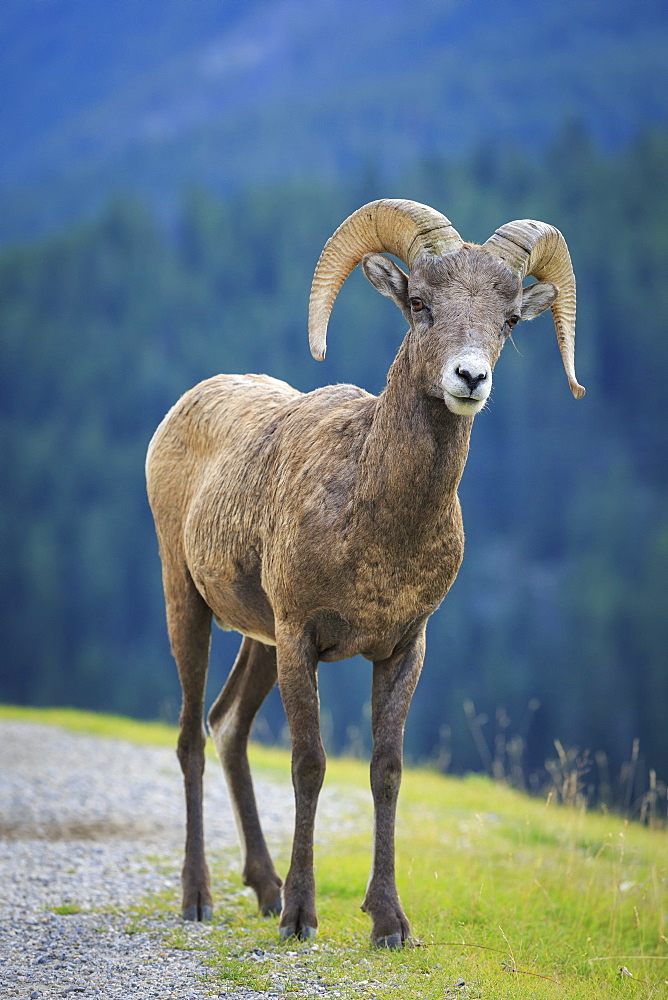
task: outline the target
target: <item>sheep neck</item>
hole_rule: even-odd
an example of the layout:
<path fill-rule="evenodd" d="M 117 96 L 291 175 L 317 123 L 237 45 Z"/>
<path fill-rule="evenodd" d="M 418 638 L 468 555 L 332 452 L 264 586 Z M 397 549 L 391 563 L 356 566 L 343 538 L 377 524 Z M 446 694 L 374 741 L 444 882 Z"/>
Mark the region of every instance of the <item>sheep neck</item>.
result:
<path fill-rule="evenodd" d="M 367 508 L 380 533 L 386 531 L 388 538 L 392 537 L 399 517 L 402 525 L 402 536 L 419 535 L 442 520 L 443 514 L 453 503 L 467 458 L 473 418 L 451 414 L 441 399 L 428 395 L 411 374 L 407 347 L 405 342 L 389 372 L 387 386 L 377 399 L 373 420 L 362 454 L 355 496 L 356 506 Z"/>

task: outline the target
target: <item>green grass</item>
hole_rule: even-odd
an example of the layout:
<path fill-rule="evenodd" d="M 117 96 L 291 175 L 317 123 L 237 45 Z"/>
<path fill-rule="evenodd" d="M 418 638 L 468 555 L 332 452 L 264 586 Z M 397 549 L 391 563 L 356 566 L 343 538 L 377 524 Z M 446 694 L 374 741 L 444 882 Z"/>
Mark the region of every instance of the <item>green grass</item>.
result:
<path fill-rule="evenodd" d="M 119 739 L 142 745 L 175 746 L 175 727 L 164 723 L 139 721 L 120 716 L 108 715 L 66 708 L 38 708 L 4 705 L 0 705 L 0 718 L 60 726 L 69 730 L 98 736 L 104 738 Z"/>
<path fill-rule="evenodd" d="M 105 738 L 118 739 L 139 745 L 163 746 L 175 750 L 178 730 L 174 725 L 156 721 L 142 721 L 120 716 L 66 708 L 38 708 L 0 704 L 0 719 L 7 719 L 59 726 L 69 730 Z M 290 769 L 284 752 L 254 744 L 252 750 L 253 764 L 262 768 L 266 777 L 276 777 L 290 781 Z M 211 740 L 206 744 L 210 756 L 216 757 Z"/>
<path fill-rule="evenodd" d="M 82 912 L 82 908 L 78 904 L 68 903 L 63 903 L 63 904 L 53 907 L 52 912 L 59 915 L 75 915 Z"/>
<path fill-rule="evenodd" d="M 370 798 L 356 793 L 357 832 L 346 829 L 329 842 L 317 841 L 316 858 L 320 928 L 317 945 L 278 944 L 275 921 L 257 918 L 251 893 L 241 890 L 236 853 L 211 855 L 217 915 L 207 937 L 217 956 L 210 970 L 211 985 L 271 990 L 276 977 L 295 998 L 312 992 L 314 987 L 347 998 L 439 998 L 607 1000 L 668 997 L 668 832 L 648 829 L 616 817 L 546 803 L 480 777 L 446 778 L 425 770 L 407 770 L 404 777 L 397 826 L 397 866 L 399 890 L 419 945 L 396 954 L 371 950 L 368 945 L 369 920 L 359 909 L 368 875 L 372 830 Z M 174 728 L 88 714 L 0 708 L 0 717 L 26 718 L 140 743 L 176 744 Z M 350 760 L 329 760 L 326 783 L 346 788 L 367 789 L 368 765 Z M 289 781 L 289 757 L 284 752 L 253 747 L 255 773 Z M 175 947 L 202 947 L 197 928 L 183 927 Z M 177 899 L 146 900 L 145 913 L 170 913 Z M 285 844 L 276 863 L 284 875 L 290 844 Z"/>

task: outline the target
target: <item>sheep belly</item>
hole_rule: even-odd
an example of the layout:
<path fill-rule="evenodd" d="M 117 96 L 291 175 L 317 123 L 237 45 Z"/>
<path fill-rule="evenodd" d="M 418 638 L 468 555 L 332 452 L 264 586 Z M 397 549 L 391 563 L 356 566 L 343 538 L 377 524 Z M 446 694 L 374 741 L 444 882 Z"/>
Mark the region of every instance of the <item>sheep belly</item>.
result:
<path fill-rule="evenodd" d="M 217 625 L 225 630 L 233 630 L 266 644 L 275 645 L 275 630 L 273 610 L 260 583 L 259 566 L 249 573 L 226 578 L 207 576 L 201 572 L 192 574 L 196 587 L 212 611 Z"/>
<path fill-rule="evenodd" d="M 246 630 L 246 631 L 239 633 L 249 638 L 254 639 L 266 645 L 276 646 L 276 642 L 274 638 L 256 633 Z M 236 631 L 236 629 L 222 621 L 218 616 L 214 615 L 214 620 L 218 627 L 225 631 Z"/>

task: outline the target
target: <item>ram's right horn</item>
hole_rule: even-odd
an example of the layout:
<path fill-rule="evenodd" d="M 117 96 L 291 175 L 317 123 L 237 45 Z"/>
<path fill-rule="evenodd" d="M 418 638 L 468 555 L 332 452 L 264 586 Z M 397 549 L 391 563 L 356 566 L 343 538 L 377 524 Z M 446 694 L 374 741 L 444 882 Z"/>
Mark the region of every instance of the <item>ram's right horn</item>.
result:
<path fill-rule="evenodd" d="M 576 302 L 576 283 L 570 256 L 565 239 L 558 229 L 545 223 L 533 220 L 518 220 L 502 226 L 484 244 L 485 249 L 506 263 L 521 279 L 530 275 L 541 281 L 553 284 L 557 289 L 557 297 L 551 308 L 559 347 L 565 371 L 574 397 L 580 400 L 586 392 L 576 379 L 574 361 Z"/>
<path fill-rule="evenodd" d="M 382 199 L 363 206 L 346 219 L 327 242 L 320 257 L 313 277 L 309 307 L 309 342 L 312 355 L 317 360 L 323 360 L 326 352 L 326 337 L 328 321 L 334 301 L 345 280 L 366 254 L 376 252 L 387 252 L 399 258 L 410 268 L 418 255 L 439 256 L 459 250 L 464 242 L 446 217 L 428 206 L 409 200 Z"/>

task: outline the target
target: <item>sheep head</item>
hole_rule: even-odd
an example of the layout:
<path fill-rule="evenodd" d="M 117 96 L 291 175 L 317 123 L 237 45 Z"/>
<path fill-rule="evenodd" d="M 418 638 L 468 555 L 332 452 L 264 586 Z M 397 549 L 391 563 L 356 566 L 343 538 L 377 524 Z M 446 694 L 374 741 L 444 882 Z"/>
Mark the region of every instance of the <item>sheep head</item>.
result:
<path fill-rule="evenodd" d="M 309 312 L 309 338 L 313 356 L 321 361 L 325 355 L 327 322 L 337 293 L 351 270 L 362 261 L 364 273 L 378 291 L 394 300 L 411 326 L 407 340 L 412 372 L 429 394 L 441 397 L 452 412 L 472 416 L 484 406 L 491 390 L 493 367 L 513 326 L 551 308 L 564 367 L 574 396 L 580 399 L 585 390 L 576 380 L 574 368 L 575 280 L 567 247 L 561 232 L 545 223 L 525 220 L 504 225 L 481 247 L 464 242 L 446 217 L 426 206 L 411 201 L 381 200 L 362 207 L 345 221 L 326 244 L 314 273 Z M 392 253 L 411 268 L 408 275 L 381 252 Z M 525 289 L 521 284 L 527 274 L 539 280 Z"/>

